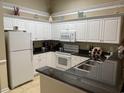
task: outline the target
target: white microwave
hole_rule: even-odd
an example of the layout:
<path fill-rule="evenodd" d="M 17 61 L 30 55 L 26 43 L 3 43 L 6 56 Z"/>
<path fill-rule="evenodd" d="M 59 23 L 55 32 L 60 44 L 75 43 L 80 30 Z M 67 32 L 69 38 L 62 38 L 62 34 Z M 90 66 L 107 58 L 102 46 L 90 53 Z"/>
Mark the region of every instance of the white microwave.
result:
<path fill-rule="evenodd" d="M 75 31 L 71 31 L 67 30 L 69 31 L 62 31 L 60 34 L 60 41 L 73 42 L 77 41 L 76 40 L 76 32 Z"/>

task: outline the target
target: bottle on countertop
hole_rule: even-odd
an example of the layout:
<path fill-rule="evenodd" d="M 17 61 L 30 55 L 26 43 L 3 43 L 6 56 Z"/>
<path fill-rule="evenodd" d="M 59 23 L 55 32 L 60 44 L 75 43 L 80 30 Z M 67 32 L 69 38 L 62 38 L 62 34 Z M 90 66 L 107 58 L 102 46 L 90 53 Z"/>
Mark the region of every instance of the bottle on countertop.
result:
<path fill-rule="evenodd" d="M 89 47 L 89 52 L 90 54 L 93 48 L 93 46 L 91 44 Z"/>
<path fill-rule="evenodd" d="M 59 47 L 59 51 L 62 52 L 64 51 L 63 47 Z"/>

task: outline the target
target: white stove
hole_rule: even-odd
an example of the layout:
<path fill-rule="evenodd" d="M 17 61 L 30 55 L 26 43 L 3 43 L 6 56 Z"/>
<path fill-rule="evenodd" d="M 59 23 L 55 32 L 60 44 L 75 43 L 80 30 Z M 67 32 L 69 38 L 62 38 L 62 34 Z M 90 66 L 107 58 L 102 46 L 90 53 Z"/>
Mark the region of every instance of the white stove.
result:
<path fill-rule="evenodd" d="M 58 51 L 56 52 L 56 68 L 61 69 L 61 70 L 66 70 L 69 69 L 71 67 L 71 55 L 72 53 L 76 53 L 79 52 L 79 46 L 78 45 L 68 45 L 68 44 L 64 44 L 64 51 L 63 52 L 60 52 Z M 65 52 L 64 52 L 65 51 Z"/>

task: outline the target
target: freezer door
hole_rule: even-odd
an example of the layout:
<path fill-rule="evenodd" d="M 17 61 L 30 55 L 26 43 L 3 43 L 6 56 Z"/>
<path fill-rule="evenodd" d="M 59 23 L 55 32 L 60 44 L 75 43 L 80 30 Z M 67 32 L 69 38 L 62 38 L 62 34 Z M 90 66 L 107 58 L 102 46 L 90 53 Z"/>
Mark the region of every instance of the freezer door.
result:
<path fill-rule="evenodd" d="M 25 51 L 11 52 L 9 53 L 8 68 L 9 75 L 9 79 L 10 83 L 9 81 L 10 87 L 11 89 L 15 88 L 17 86 L 33 79 L 33 66 L 31 56 L 32 56 L 31 54 L 31 50 L 27 50 Z"/>
<path fill-rule="evenodd" d="M 16 32 L 12 31 L 14 32 L 10 31 L 12 32 L 8 31 L 10 32 L 6 32 L 6 37 L 7 41 L 6 39 L 7 43 L 8 51 L 16 51 L 21 50 L 32 49 L 32 48 L 31 34 L 30 33 L 22 32 Z"/>

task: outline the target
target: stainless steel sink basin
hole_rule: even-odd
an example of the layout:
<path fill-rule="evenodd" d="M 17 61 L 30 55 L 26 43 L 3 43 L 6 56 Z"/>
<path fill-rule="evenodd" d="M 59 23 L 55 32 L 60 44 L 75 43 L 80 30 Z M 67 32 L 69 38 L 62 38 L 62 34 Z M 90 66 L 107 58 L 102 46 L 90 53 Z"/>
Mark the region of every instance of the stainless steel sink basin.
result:
<path fill-rule="evenodd" d="M 95 65 L 97 63 L 93 61 L 88 61 L 84 63 L 90 65 Z"/>
<path fill-rule="evenodd" d="M 81 64 L 75 67 L 77 70 L 88 72 L 91 70 L 91 66 L 88 65 L 83 63 L 84 64 Z"/>
<path fill-rule="evenodd" d="M 78 68 L 84 70 L 90 71 L 89 70 L 92 68 L 90 66 L 83 64 L 77 67 Z"/>
<path fill-rule="evenodd" d="M 101 61 L 89 60 L 86 61 L 80 64 L 75 67 L 74 68 L 81 71 L 87 72 L 91 71 L 93 66 L 97 66 L 97 64 L 100 64 L 104 62 Z"/>

